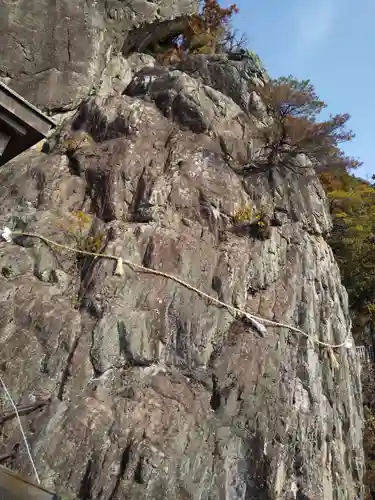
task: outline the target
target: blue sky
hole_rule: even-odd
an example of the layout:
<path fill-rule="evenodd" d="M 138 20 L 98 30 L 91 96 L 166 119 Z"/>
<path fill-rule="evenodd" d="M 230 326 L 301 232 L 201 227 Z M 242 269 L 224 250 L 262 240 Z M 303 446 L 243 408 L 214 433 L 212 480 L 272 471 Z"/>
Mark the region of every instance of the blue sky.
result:
<path fill-rule="evenodd" d="M 300 79 L 310 79 L 314 85 L 318 95 L 328 106 L 327 111 L 332 114 L 347 112 L 352 116 L 348 124 L 357 136 L 352 142 L 342 146 L 346 153 L 359 158 L 365 163 L 355 174 L 368 179 L 375 173 L 375 0 L 237 0 L 240 11 L 233 21 L 234 28 L 246 34 L 249 48 L 259 54 L 271 77 L 286 76 L 290 74 Z M 233 3 L 225 0 L 224 5 Z"/>

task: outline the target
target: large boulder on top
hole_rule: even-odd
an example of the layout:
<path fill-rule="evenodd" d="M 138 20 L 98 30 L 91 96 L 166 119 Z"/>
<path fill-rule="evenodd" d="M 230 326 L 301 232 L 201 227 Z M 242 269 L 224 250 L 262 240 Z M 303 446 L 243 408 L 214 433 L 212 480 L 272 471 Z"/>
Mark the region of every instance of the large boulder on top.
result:
<path fill-rule="evenodd" d="M 125 36 L 132 27 L 151 21 L 169 19 L 197 11 L 197 0 L 174 0 L 149 2 L 145 0 L 128 3 L 117 0 L 100 0 L 96 1 L 76 0 L 61 0 L 57 3 L 46 0 L 23 0 L 16 2 L 0 1 L 0 77 L 12 88 L 36 106 L 54 113 L 74 109 L 81 101 L 100 86 L 100 77 L 105 67 L 110 61 L 112 55 L 120 51 Z"/>

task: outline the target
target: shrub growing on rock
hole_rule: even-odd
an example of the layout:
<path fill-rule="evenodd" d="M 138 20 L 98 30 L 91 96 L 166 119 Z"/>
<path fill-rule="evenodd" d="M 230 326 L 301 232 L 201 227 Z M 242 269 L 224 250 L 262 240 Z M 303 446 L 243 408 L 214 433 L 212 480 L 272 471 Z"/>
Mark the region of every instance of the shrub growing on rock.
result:
<path fill-rule="evenodd" d="M 226 8 L 221 7 L 217 0 L 201 0 L 200 10 L 198 13 L 173 20 L 168 23 L 164 23 L 164 28 L 160 32 L 152 41 L 150 48 L 150 53 L 155 56 L 160 63 L 167 65 L 177 63 L 188 54 L 212 54 L 216 52 L 228 52 L 241 49 L 246 45 L 245 37 L 239 38 L 236 33 L 232 28 L 230 23 L 231 17 L 239 11 L 235 3 Z"/>
<path fill-rule="evenodd" d="M 61 145 L 66 154 L 70 155 L 76 152 L 80 148 L 87 146 L 92 146 L 93 142 L 94 142 L 92 138 L 88 132 L 80 130 L 70 132 L 69 136 L 65 137 L 62 142 Z"/>
<path fill-rule="evenodd" d="M 352 140 L 354 136 L 353 131 L 344 129 L 350 117 L 347 113 L 335 115 L 324 121 L 317 120 L 319 114 L 327 105 L 319 99 L 312 84 L 307 80 L 300 81 L 290 76 L 266 82 L 263 87 L 256 87 L 256 91 L 260 96 L 272 118 L 272 122 L 264 127 L 260 132 L 261 138 L 264 142 L 265 160 L 268 165 L 273 165 L 279 163 L 289 163 L 303 153 L 318 169 L 323 169 L 328 166 L 346 170 L 357 167 L 361 164 L 355 159 L 346 156 L 340 149 L 340 144 Z"/>
<path fill-rule="evenodd" d="M 72 214 L 68 224 L 61 224 L 62 229 L 67 233 L 68 238 L 73 243 L 72 247 L 78 250 L 83 251 L 96 253 L 99 252 L 103 245 L 105 240 L 105 234 L 102 232 L 97 232 L 92 235 L 89 234 L 93 221 L 93 216 L 89 215 L 82 211 L 77 211 Z M 82 259 L 82 255 L 78 254 L 78 260 Z"/>
<path fill-rule="evenodd" d="M 244 205 L 238 210 L 236 212 L 233 217 L 233 221 L 235 226 L 234 231 L 236 234 L 243 235 L 249 235 L 257 239 L 264 240 L 270 238 L 271 234 L 270 221 L 270 217 L 269 213 L 270 207 L 262 207 L 254 213 L 253 207 Z"/>
<path fill-rule="evenodd" d="M 246 222 L 250 222 L 252 218 L 253 210 L 251 206 L 244 205 L 234 213 L 233 219 L 235 224 L 238 224 Z"/>
<path fill-rule="evenodd" d="M 246 35 L 243 33 L 239 33 L 237 29 L 235 31 L 229 22 L 223 29 L 218 41 L 216 48 L 217 52 L 223 53 L 236 54 L 248 54 L 247 48 L 248 44 Z"/>
<path fill-rule="evenodd" d="M 229 35 L 230 31 L 229 22 L 233 15 L 239 12 L 235 3 L 226 8 L 222 8 L 217 0 L 203 0 L 201 6 L 201 12 L 190 17 L 189 20 L 187 32 L 183 34 L 183 40 L 182 44 L 184 49 L 190 53 L 215 53 L 219 42 Z"/>
<path fill-rule="evenodd" d="M 218 45 L 225 37 L 229 38 L 230 28 L 230 20 L 235 13 L 236 15 L 239 11 L 235 3 L 226 8 L 222 8 L 217 0 L 203 0 L 201 4 L 201 12 L 195 15 L 190 16 L 188 26 L 187 32 L 183 34 L 182 47 L 189 53 L 214 53 Z"/>

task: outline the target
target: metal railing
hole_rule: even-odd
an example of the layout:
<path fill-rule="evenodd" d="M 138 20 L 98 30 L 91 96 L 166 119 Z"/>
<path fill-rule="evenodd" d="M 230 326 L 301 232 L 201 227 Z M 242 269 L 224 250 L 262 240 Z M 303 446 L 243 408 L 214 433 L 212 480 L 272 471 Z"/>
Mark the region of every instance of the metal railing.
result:
<path fill-rule="evenodd" d="M 372 347 L 361 345 L 363 346 L 356 346 L 356 350 L 361 363 L 370 363 L 374 361 L 374 354 L 373 349 Z"/>

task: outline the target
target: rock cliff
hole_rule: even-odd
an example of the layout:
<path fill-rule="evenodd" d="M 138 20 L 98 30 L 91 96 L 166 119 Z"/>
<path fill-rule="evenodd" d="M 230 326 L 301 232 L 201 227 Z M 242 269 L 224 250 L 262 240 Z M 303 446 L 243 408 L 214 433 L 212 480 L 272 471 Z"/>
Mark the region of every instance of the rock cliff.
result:
<path fill-rule="evenodd" d="M 139 0 L 135 1 L 113 0 L 61 0 L 55 3 L 48 0 L 38 0 L 34 1 L 22 0 L 13 1 L 0 0 L 0 77 L 16 91 L 28 100 L 45 111 L 50 110 L 55 112 L 73 109 L 88 95 L 97 91 L 103 70 L 121 48 L 126 33 L 132 28 L 146 22 L 168 19 L 195 11 L 197 7 L 197 0 Z"/>
<path fill-rule="evenodd" d="M 22 420 L 42 483 L 72 498 L 105 500 L 128 499 L 205 500 L 352 500 L 363 497 L 362 405 L 358 363 L 354 348 L 336 350 L 337 368 L 326 350 L 286 327 L 268 325 L 264 335 L 249 321 L 170 278 L 128 266 L 118 275 L 113 260 L 79 255 L 29 236 L 18 236 L 12 243 L 0 242 L 0 372 L 22 413 Z M 347 299 L 334 258 L 325 238 L 331 226 L 324 192 L 312 169 L 275 166 L 264 170 L 252 167 L 261 150 L 256 131 L 267 116 L 257 96 L 248 92 L 247 80 L 262 77 L 262 71 L 249 58 L 237 62 L 224 55 L 193 56 L 173 67 L 161 67 L 148 54 L 115 54 L 107 65 L 96 66 L 110 46 L 117 47 L 140 12 L 151 22 L 157 15 L 172 19 L 175 8 L 188 10 L 190 2 L 170 2 L 169 8 L 146 1 L 122 8 L 128 13 L 123 18 L 114 2 L 83 2 L 79 9 L 66 0 L 66 11 L 47 10 L 42 1 L 34 3 L 28 17 L 21 19 L 25 6 L 1 1 L 9 15 L 0 17 L 10 30 L 0 29 L 2 50 L 5 38 L 9 52 L 0 70 L 14 88 L 46 110 L 73 110 L 48 142 L 48 154 L 30 150 L 0 169 L 0 227 L 41 235 L 68 247 L 96 238 L 96 250 L 176 277 L 220 301 L 277 322 L 293 325 L 326 343 L 341 344 L 350 330 Z M 7 467 L 32 474 L 18 426 L 5 398 L 1 398 L 0 441 Z M 37 51 L 27 40 L 29 32 L 49 23 L 54 43 Z M 82 236 L 78 213 L 87 214 L 88 235 Z M 58 72 L 59 86 L 52 86 Z"/>

